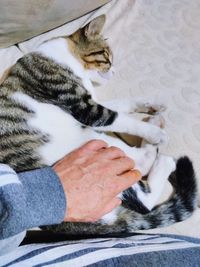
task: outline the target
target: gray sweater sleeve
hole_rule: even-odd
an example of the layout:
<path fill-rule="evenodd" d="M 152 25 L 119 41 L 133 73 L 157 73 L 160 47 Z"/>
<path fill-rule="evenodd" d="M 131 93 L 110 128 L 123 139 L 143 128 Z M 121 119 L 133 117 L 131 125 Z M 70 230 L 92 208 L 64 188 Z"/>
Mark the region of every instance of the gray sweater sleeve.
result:
<path fill-rule="evenodd" d="M 17 247 L 24 237 L 26 230 L 37 226 L 55 224 L 62 222 L 66 208 L 66 201 L 64 192 L 62 186 L 58 177 L 53 170 L 49 167 L 42 168 L 37 170 L 29 171 L 17 174 L 8 166 L 0 163 L 0 255 L 1 255 Z"/>

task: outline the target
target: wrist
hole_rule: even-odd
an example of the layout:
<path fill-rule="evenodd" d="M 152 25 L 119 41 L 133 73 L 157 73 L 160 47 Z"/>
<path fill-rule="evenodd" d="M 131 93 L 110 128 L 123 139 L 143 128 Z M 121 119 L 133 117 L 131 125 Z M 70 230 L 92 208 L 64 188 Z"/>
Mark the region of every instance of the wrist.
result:
<path fill-rule="evenodd" d="M 27 224 L 29 224 L 29 227 L 33 227 L 41 225 L 47 225 L 61 223 L 64 219 L 66 208 L 66 199 L 62 185 L 59 178 L 52 168 L 47 167 L 36 170 L 29 171 L 18 174 L 20 180 L 23 185 L 24 190 L 26 197 L 26 206 L 25 215 L 27 219 Z"/>

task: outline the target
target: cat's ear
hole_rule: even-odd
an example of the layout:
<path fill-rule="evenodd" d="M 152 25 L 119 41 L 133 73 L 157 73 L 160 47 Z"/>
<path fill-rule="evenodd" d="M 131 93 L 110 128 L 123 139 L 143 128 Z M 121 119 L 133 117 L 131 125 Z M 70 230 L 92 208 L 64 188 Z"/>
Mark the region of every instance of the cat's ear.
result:
<path fill-rule="evenodd" d="M 91 40 L 96 39 L 98 38 L 102 30 L 105 23 L 106 17 L 105 15 L 101 15 L 97 17 L 87 24 L 84 28 L 84 33 L 87 38 L 87 39 Z"/>

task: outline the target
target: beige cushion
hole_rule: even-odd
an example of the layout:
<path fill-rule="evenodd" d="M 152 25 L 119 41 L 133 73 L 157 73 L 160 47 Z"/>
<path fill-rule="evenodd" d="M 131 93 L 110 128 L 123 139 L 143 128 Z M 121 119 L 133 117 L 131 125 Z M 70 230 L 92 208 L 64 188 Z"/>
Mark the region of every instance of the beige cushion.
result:
<path fill-rule="evenodd" d="M 108 2 L 108 0 L 65 0 L 36 0 L 32 1 L 26 0 L 22 0 L 18 1 L 14 0 L 2 0 L 0 7 L 0 47 L 6 47 L 28 39 L 32 37 L 59 26 L 67 22 L 85 14 Z"/>
<path fill-rule="evenodd" d="M 19 43 L 18 44 L 19 49 L 25 54 L 34 51 L 39 45 L 45 41 L 49 40 L 49 39 L 61 36 L 67 36 L 71 34 L 88 23 L 96 17 L 103 14 L 107 14 L 107 13 L 112 7 L 114 2 L 110 0 L 110 2 L 100 8 L 96 9 L 91 12 L 84 15 L 78 18 L 52 30 L 41 34 L 23 42 Z M 105 29 L 108 21 L 109 21 L 108 17 L 107 17 L 105 26 L 103 30 Z M 108 38 L 110 36 L 104 36 Z"/>
<path fill-rule="evenodd" d="M 19 58 L 23 56 L 23 53 L 15 46 L 13 46 L 8 48 L 2 49 L 0 49 L 0 85 L 1 83 L 9 70 L 11 66 L 15 64 L 15 63 Z"/>
<path fill-rule="evenodd" d="M 39 35 L 26 41 L 19 43 L 18 42 L 18 47 L 14 45 L 6 48 L 0 48 L 0 85 L 4 78 L 6 77 L 9 70 L 12 65 L 21 57 L 26 53 L 33 51 L 40 44 L 46 40 L 47 40 L 53 37 L 65 35 L 68 35 L 72 33 L 87 23 L 95 17 L 100 15 L 102 14 L 106 14 L 108 10 L 112 7 L 112 0 L 111 2 L 106 5 L 105 5 L 100 8 L 93 10 L 93 11 L 82 16 L 57 28 Z M 1 40 L 1 35 L 0 38 Z"/>

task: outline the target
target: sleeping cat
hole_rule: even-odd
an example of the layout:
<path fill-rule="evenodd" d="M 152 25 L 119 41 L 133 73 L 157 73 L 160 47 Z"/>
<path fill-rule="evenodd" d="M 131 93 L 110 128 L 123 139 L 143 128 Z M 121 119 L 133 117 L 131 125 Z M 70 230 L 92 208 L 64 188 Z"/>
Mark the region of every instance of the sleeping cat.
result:
<path fill-rule="evenodd" d="M 120 232 L 132 232 L 138 230 L 166 226 L 185 219 L 189 217 L 196 207 L 197 197 L 196 179 L 191 161 L 186 157 L 181 158 L 175 163 L 174 159 L 157 153 L 157 148 L 154 144 L 163 143 L 167 138 L 165 132 L 154 123 L 159 121 L 159 117 L 153 117 L 149 123 L 135 119 L 131 113 L 142 112 L 161 111 L 163 106 L 131 99 L 126 105 L 121 104 L 110 107 L 108 103 L 97 103 L 93 84 L 100 84 L 107 80 L 112 74 L 112 54 L 108 45 L 101 35 L 101 31 L 105 22 L 105 16 L 102 15 L 92 21 L 82 29 L 67 37 L 56 38 L 43 43 L 35 51 L 24 56 L 12 67 L 8 76 L 0 86 L 0 162 L 8 164 L 18 172 L 42 167 L 47 165 L 51 165 L 68 153 L 91 139 L 102 139 L 111 145 L 118 146 L 130 157 L 134 159 L 136 167 L 140 170 L 143 176 L 148 175 L 148 186 L 142 182 L 137 183 L 121 194 L 122 205 L 95 223 L 65 223 L 45 228 L 55 231 L 73 234 L 103 234 Z M 120 140 L 106 135 L 107 131 L 123 132 L 139 136 L 145 140 L 141 148 L 131 147 Z M 168 178 L 172 184 L 175 192 L 171 198 L 163 204 L 157 205 L 159 199 Z"/>

